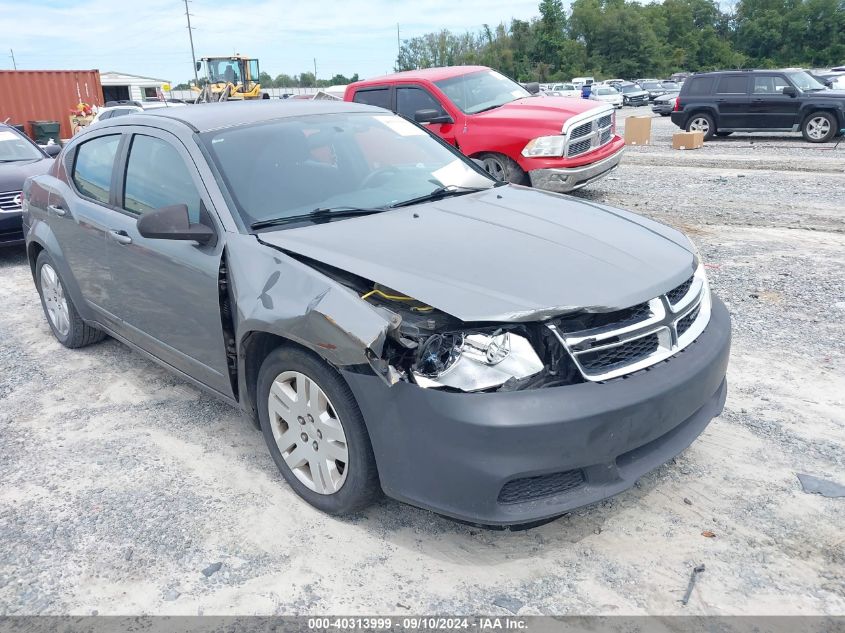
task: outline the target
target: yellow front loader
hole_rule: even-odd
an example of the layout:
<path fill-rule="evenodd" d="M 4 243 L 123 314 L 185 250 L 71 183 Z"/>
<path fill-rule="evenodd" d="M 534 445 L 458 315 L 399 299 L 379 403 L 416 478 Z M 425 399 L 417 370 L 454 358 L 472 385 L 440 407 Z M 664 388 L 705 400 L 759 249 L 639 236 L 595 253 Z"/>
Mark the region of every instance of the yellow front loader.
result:
<path fill-rule="evenodd" d="M 204 57 L 196 64 L 199 71 L 205 63 L 207 83 L 201 90 L 197 87 L 193 88 L 199 93 L 196 100 L 197 103 L 233 100 L 258 99 L 270 99 L 269 93 L 261 91 L 259 80 L 259 60 L 251 58 L 238 54 L 225 57 Z"/>

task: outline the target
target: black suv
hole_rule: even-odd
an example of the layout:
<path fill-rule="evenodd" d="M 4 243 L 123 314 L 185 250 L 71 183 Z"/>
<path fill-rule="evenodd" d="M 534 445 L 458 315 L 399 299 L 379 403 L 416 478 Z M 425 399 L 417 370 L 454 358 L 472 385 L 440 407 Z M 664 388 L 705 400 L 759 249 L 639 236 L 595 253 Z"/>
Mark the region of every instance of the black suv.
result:
<path fill-rule="evenodd" d="M 727 71 L 696 74 L 684 83 L 671 118 L 676 125 L 688 131 L 701 130 L 706 140 L 715 136 L 726 136 L 735 131 L 748 132 L 801 132 L 806 141 L 818 143 L 830 141 L 845 128 L 845 91 L 828 90 L 806 72 L 799 70 Z"/>

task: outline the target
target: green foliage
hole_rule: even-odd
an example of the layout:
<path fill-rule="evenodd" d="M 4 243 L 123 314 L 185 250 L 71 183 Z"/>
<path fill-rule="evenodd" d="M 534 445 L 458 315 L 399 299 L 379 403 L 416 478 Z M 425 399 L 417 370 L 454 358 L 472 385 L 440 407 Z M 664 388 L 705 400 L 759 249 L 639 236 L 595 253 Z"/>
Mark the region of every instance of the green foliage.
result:
<path fill-rule="evenodd" d="M 403 41 L 396 65 L 397 70 L 464 64 L 480 64 L 492 67 L 520 81 L 555 81 L 582 75 L 631 78 L 649 76 L 662 77 L 678 71 L 701 71 L 725 68 L 791 66 L 823 67 L 845 63 L 845 0 L 738 0 L 731 12 L 722 11 L 715 0 L 662 0 L 644 4 L 636 0 L 573 0 L 567 13 L 561 0 L 539 0 L 539 16 L 529 21 L 513 19 L 509 25 L 485 26 L 480 32 L 459 34 L 444 30 Z"/>

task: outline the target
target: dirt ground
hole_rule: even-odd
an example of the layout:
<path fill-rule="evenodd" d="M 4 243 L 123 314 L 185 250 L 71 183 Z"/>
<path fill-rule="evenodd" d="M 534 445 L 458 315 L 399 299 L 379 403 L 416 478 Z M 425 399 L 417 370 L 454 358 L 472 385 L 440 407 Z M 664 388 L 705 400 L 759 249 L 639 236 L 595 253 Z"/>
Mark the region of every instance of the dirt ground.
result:
<path fill-rule="evenodd" d="M 112 340 L 78 351 L 63 349 L 50 335 L 21 249 L 0 251 L 0 594 L 0 614 L 374 614 L 845 614 L 845 499 L 804 493 L 795 473 L 805 473 L 845 484 L 845 147 L 809 145 L 796 136 L 768 137 L 735 135 L 687 153 L 670 150 L 671 122 L 654 118 L 654 146 L 629 149 L 620 170 L 577 195 L 631 209 L 687 231 L 701 248 L 715 292 L 727 302 L 735 324 L 726 411 L 680 457 L 642 479 L 637 488 L 538 528 L 517 532 L 479 530 L 388 500 L 349 520 L 330 519 L 299 500 L 279 475 L 258 432 L 233 409 L 205 395 Z M 680 604 L 693 565 L 706 564 L 687 607 Z"/>

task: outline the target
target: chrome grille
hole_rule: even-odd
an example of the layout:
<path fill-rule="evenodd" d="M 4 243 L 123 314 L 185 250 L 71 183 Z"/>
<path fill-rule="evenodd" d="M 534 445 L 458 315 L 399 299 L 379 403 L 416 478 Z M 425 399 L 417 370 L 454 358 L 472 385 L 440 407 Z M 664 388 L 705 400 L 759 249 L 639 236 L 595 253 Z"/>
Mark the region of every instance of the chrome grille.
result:
<path fill-rule="evenodd" d="M 612 138 L 613 114 L 604 109 L 600 109 L 597 113 L 582 115 L 568 128 L 564 126 L 565 144 L 564 156 L 569 157 L 580 155 L 609 143 Z"/>
<path fill-rule="evenodd" d="M 699 266 L 693 276 L 668 292 L 643 304 L 615 312 L 563 318 L 553 321 L 547 325 L 564 347 L 585 379 L 597 382 L 611 379 L 635 372 L 667 359 L 694 341 L 702 333 L 710 319 L 711 298 L 703 267 Z"/>
<path fill-rule="evenodd" d="M 17 212 L 21 210 L 22 191 L 10 191 L 0 193 L 0 212 Z"/>

